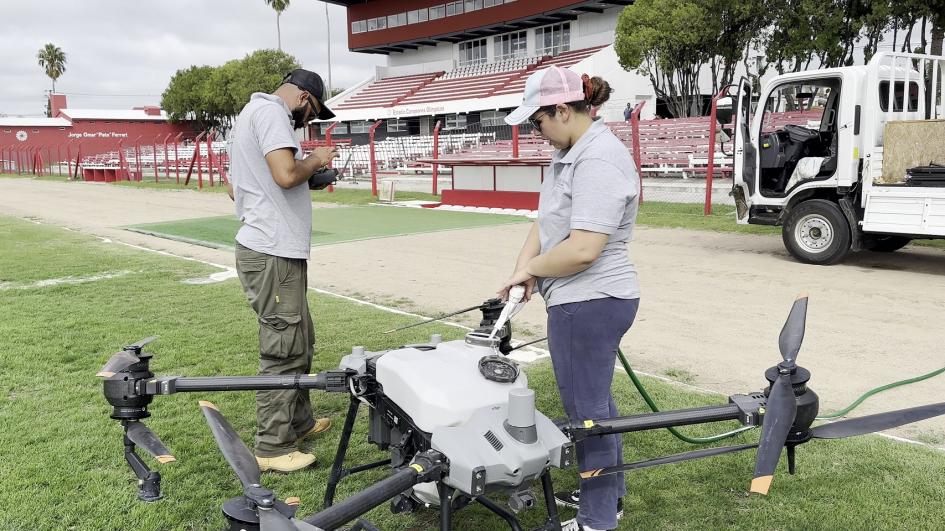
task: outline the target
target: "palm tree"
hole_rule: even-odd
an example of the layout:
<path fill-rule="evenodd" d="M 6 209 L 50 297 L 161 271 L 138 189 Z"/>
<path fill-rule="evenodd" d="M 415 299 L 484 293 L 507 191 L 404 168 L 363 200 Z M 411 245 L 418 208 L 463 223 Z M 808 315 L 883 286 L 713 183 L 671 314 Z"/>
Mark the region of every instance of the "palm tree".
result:
<path fill-rule="evenodd" d="M 281 34 L 280 21 L 281 13 L 289 6 L 290 0 L 265 0 L 266 4 L 273 8 L 277 15 L 277 28 L 278 48 L 281 52 Z"/>
<path fill-rule="evenodd" d="M 52 92 L 55 93 L 55 82 L 61 75 L 65 73 L 66 55 L 60 48 L 51 43 L 48 43 L 37 53 L 38 65 L 44 68 L 47 76 L 51 78 L 52 82 Z"/>

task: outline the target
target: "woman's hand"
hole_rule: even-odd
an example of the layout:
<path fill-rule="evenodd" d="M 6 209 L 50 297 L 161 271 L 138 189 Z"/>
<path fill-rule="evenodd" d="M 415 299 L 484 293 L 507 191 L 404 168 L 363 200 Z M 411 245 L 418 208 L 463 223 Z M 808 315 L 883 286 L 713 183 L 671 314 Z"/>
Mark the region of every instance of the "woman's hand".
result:
<path fill-rule="evenodd" d="M 533 292 L 537 279 L 523 269 L 515 271 L 509 279 L 503 284 L 501 289 L 497 293 L 503 302 L 508 300 L 509 289 L 514 286 L 519 285 L 524 285 L 525 289 L 525 293 L 523 298 L 523 302 L 528 302 Z"/>

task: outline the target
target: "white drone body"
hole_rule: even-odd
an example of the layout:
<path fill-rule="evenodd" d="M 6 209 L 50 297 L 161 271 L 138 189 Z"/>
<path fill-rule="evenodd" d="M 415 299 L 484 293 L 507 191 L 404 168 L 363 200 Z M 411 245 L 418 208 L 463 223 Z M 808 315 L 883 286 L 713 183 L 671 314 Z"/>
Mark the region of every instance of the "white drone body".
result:
<path fill-rule="evenodd" d="M 357 349 L 342 359 L 341 369 L 353 369 L 364 375 L 372 372 L 385 397 L 409 417 L 409 424 L 421 431 L 430 448 L 444 454 L 449 459 L 449 475 L 442 480 L 446 485 L 473 497 L 500 488 L 515 492 L 524 489 L 551 466 L 562 467 L 570 466 L 574 460 L 573 444 L 552 421 L 535 409 L 533 391 L 528 388 L 526 375 L 519 372 L 513 362 L 497 354 L 498 339 L 483 333 L 472 332 L 463 340 L 443 342 L 432 339 L 431 344 L 409 346 L 384 352 L 372 353 Z M 436 484 L 426 483 L 414 487 L 413 496 L 420 501 L 432 505 L 440 504 Z M 393 432 L 393 425 L 405 419 L 388 419 L 382 424 Z M 374 417 L 371 429 L 377 431 L 381 419 Z M 398 428 L 394 438 L 403 432 Z"/>

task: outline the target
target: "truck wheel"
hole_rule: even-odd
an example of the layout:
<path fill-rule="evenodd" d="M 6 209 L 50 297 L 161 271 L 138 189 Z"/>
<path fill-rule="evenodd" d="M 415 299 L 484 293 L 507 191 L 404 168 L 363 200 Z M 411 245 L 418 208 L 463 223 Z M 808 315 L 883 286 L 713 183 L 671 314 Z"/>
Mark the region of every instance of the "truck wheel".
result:
<path fill-rule="evenodd" d="M 871 238 L 865 242 L 865 246 L 868 250 L 876 252 L 894 252 L 902 248 L 906 245 L 911 242 L 911 238 L 900 236 L 891 235 L 889 236 L 884 236 Z"/>
<path fill-rule="evenodd" d="M 851 232 L 850 227 L 843 213 L 837 204 L 827 200 L 815 199 L 803 202 L 791 210 L 782 228 L 782 238 L 785 246 L 791 255 L 801 262 L 819 265 L 832 265 L 842 260 L 850 250 L 851 240 Z"/>

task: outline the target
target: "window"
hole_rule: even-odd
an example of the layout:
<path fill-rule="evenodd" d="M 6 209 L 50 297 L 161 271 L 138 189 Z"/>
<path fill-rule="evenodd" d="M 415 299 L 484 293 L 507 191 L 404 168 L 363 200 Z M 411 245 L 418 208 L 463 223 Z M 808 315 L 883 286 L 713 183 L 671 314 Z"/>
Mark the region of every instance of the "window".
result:
<path fill-rule="evenodd" d="M 497 5 L 501 5 L 503 3 L 502 0 L 484 0 L 483 5 L 484 8 L 492 7 Z"/>
<path fill-rule="evenodd" d="M 348 124 L 344 122 L 339 122 L 337 126 L 332 130 L 332 135 L 341 134 L 348 134 Z M 321 123 L 320 126 L 321 134 L 326 135 L 328 131 L 328 129 L 333 123 Z"/>
<path fill-rule="evenodd" d="M 388 21 L 387 17 L 377 17 L 379 18 L 375 19 L 377 22 L 377 28 L 378 30 L 382 30 L 387 28 L 387 21 Z"/>
<path fill-rule="evenodd" d="M 464 3 L 465 8 L 465 12 L 470 12 L 475 10 L 479 10 L 483 8 L 483 0 L 466 0 Z"/>
<path fill-rule="evenodd" d="M 375 31 L 378 29 L 377 20 L 379 20 L 375 18 L 373 19 L 369 19 L 367 22 L 367 27 L 368 31 Z"/>
<path fill-rule="evenodd" d="M 505 125 L 504 118 L 508 114 L 503 111 L 482 111 L 480 114 L 480 122 L 482 126 L 501 126 Z"/>
<path fill-rule="evenodd" d="M 442 18 L 445 16 L 445 5 L 441 4 L 441 5 L 434 6 L 429 8 L 429 19 L 434 20 Z"/>
<path fill-rule="evenodd" d="M 372 124 L 371 122 L 367 121 L 351 121 L 350 124 L 350 134 L 363 133 L 368 133 Z"/>
<path fill-rule="evenodd" d="M 420 22 L 424 22 L 428 21 L 428 11 L 427 7 L 422 9 L 418 10 L 418 21 Z"/>
<path fill-rule="evenodd" d="M 362 20 L 360 21 L 355 21 L 351 23 L 351 30 L 352 34 L 362 33 L 367 31 L 367 21 Z"/>
<path fill-rule="evenodd" d="M 418 22 L 419 22 L 419 12 L 418 10 L 415 10 L 407 12 L 407 23 L 410 24 L 414 24 Z"/>
<path fill-rule="evenodd" d="M 406 120 L 398 119 L 391 119 L 386 122 L 387 124 L 387 130 L 389 133 L 396 132 L 404 132 L 408 131 L 407 122 Z"/>
<path fill-rule="evenodd" d="M 549 55 L 554 56 L 566 51 L 570 50 L 570 22 L 536 29 L 536 51 L 539 56 Z"/>
<path fill-rule="evenodd" d="M 400 13 L 387 16 L 387 27 L 390 28 L 402 26 L 407 24 L 408 17 L 406 13 Z"/>
<path fill-rule="evenodd" d="M 523 31 L 495 37 L 495 57 L 496 61 L 509 59 L 527 57 L 527 49 L 526 32 Z"/>
<path fill-rule="evenodd" d="M 463 114 L 454 114 L 446 116 L 446 129 L 464 129 L 466 126 L 467 115 Z"/>
<path fill-rule="evenodd" d="M 459 48 L 459 66 L 468 66 L 472 65 L 483 64 L 487 62 L 487 56 L 486 39 L 479 39 L 460 43 Z"/>
<path fill-rule="evenodd" d="M 894 85 L 893 102 L 893 112 L 903 112 L 904 92 L 905 81 L 896 81 Z M 908 112 L 914 112 L 918 111 L 919 95 L 919 85 L 915 82 L 910 82 L 909 87 Z M 880 110 L 884 112 L 888 111 L 889 99 L 889 81 L 881 81 L 879 85 L 879 96 Z"/>
<path fill-rule="evenodd" d="M 453 2 L 446 4 L 446 10 L 445 14 L 448 16 L 458 15 L 463 13 L 463 2 Z"/>

